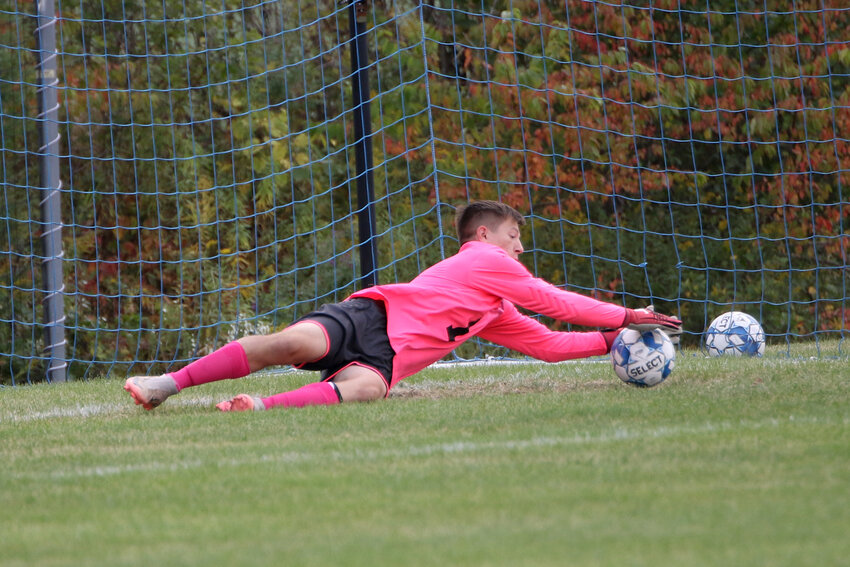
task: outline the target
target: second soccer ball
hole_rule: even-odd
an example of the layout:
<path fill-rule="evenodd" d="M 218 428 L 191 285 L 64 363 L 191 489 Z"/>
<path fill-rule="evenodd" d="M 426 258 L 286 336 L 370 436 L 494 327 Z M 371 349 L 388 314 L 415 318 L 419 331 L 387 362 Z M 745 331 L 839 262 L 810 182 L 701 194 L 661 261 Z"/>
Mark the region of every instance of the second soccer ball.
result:
<path fill-rule="evenodd" d="M 705 345 L 710 356 L 732 355 L 739 356 L 745 355 L 752 356 L 762 356 L 765 349 L 765 334 L 759 322 L 753 317 L 745 313 L 736 311 L 731 311 L 722 314 L 714 319 L 709 326 L 705 334 Z"/>

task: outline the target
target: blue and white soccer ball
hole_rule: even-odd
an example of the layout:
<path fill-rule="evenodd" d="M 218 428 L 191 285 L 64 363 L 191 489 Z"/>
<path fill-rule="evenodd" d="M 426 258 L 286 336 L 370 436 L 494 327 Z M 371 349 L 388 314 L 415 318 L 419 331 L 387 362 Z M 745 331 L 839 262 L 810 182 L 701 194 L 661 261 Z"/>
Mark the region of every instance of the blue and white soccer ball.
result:
<path fill-rule="evenodd" d="M 666 379 L 674 369 L 675 353 L 675 348 L 670 338 L 661 329 L 655 329 L 643 332 L 627 328 L 620 332 L 612 344 L 611 355 L 614 371 L 621 380 L 629 384 L 646 387 L 657 385 Z"/>
<path fill-rule="evenodd" d="M 736 311 L 731 311 L 722 314 L 712 321 L 705 334 L 705 344 L 710 356 L 732 355 L 737 356 L 746 355 L 751 356 L 762 356 L 765 349 L 765 335 L 761 325 L 755 318 L 745 313 Z"/>

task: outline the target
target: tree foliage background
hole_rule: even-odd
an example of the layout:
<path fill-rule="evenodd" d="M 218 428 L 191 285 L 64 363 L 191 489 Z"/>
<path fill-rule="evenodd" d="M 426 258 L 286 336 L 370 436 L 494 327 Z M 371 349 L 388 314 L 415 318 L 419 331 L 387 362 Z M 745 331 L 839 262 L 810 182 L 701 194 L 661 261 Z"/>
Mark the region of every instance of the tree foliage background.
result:
<path fill-rule="evenodd" d="M 685 319 L 686 341 L 695 343 L 711 317 L 734 307 L 757 315 L 773 341 L 836 334 L 847 328 L 847 127 L 850 123 L 850 9 L 813 0 L 767 3 L 747 12 L 732 0 L 704 4 L 663 0 L 651 3 L 500 1 L 479 5 L 399 0 L 367 3 L 380 283 L 403 281 L 455 250 L 453 207 L 475 197 L 500 199 L 529 214 L 524 262 L 539 276 L 570 289 L 636 308 L 650 302 Z M 72 376 L 164 371 L 241 335 L 278 329 L 322 302 L 340 300 L 355 289 L 359 275 L 348 9 L 328 1 L 188 0 L 176 3 L 57 2 L 61 116 L 67 330 Z M 0 315 L 1 381 L 39 380 L 43 373 L 40 275 L 37 92 L 34 5 L 18 1 L 0 13 L 0 130 L 5 227 L 0 233 Z M 504 352 L 475 343 L 460 349 L 461 357 Z"/>

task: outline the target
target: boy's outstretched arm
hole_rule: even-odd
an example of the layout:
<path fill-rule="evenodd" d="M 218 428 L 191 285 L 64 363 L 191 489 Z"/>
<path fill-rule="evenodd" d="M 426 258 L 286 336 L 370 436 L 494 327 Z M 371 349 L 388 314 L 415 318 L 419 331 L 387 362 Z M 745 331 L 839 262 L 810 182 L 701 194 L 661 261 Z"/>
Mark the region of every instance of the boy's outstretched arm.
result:
<path fill-rule="evenodd" d="M 511 258 L 501 250 L 487 248 L 473 260 L 471 283 L 483 290 L 488 290 L 519 306 L 564 321 L 584 326 L 612 328 L 631 326 L 642 329 L 661 328 L 672 332 L 681 331 L 682 322 L 678 319 L 655 312 L 651 306 L 643 309 L 632 309 L 559 288 L 544 280 L 534 277 L 522 263 Z"/>

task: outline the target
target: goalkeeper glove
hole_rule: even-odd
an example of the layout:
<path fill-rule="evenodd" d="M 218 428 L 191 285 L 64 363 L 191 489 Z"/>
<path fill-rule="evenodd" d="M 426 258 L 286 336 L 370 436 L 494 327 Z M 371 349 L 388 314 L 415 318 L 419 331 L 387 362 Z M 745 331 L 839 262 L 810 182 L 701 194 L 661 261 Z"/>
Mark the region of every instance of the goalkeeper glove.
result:
<path fill-rule="evenodd" d="M 629 308 L 624 319 L 623 325 L 629 328 L 641 331 L 641 332 L 654 329 L 659 329 L 670 337 L 674 344 L 678 344 L 682 329 L 682 321 L 676 318 L 659 313 L 657 313 L 652 305 L 646 308 L 634 310 Z"/>

